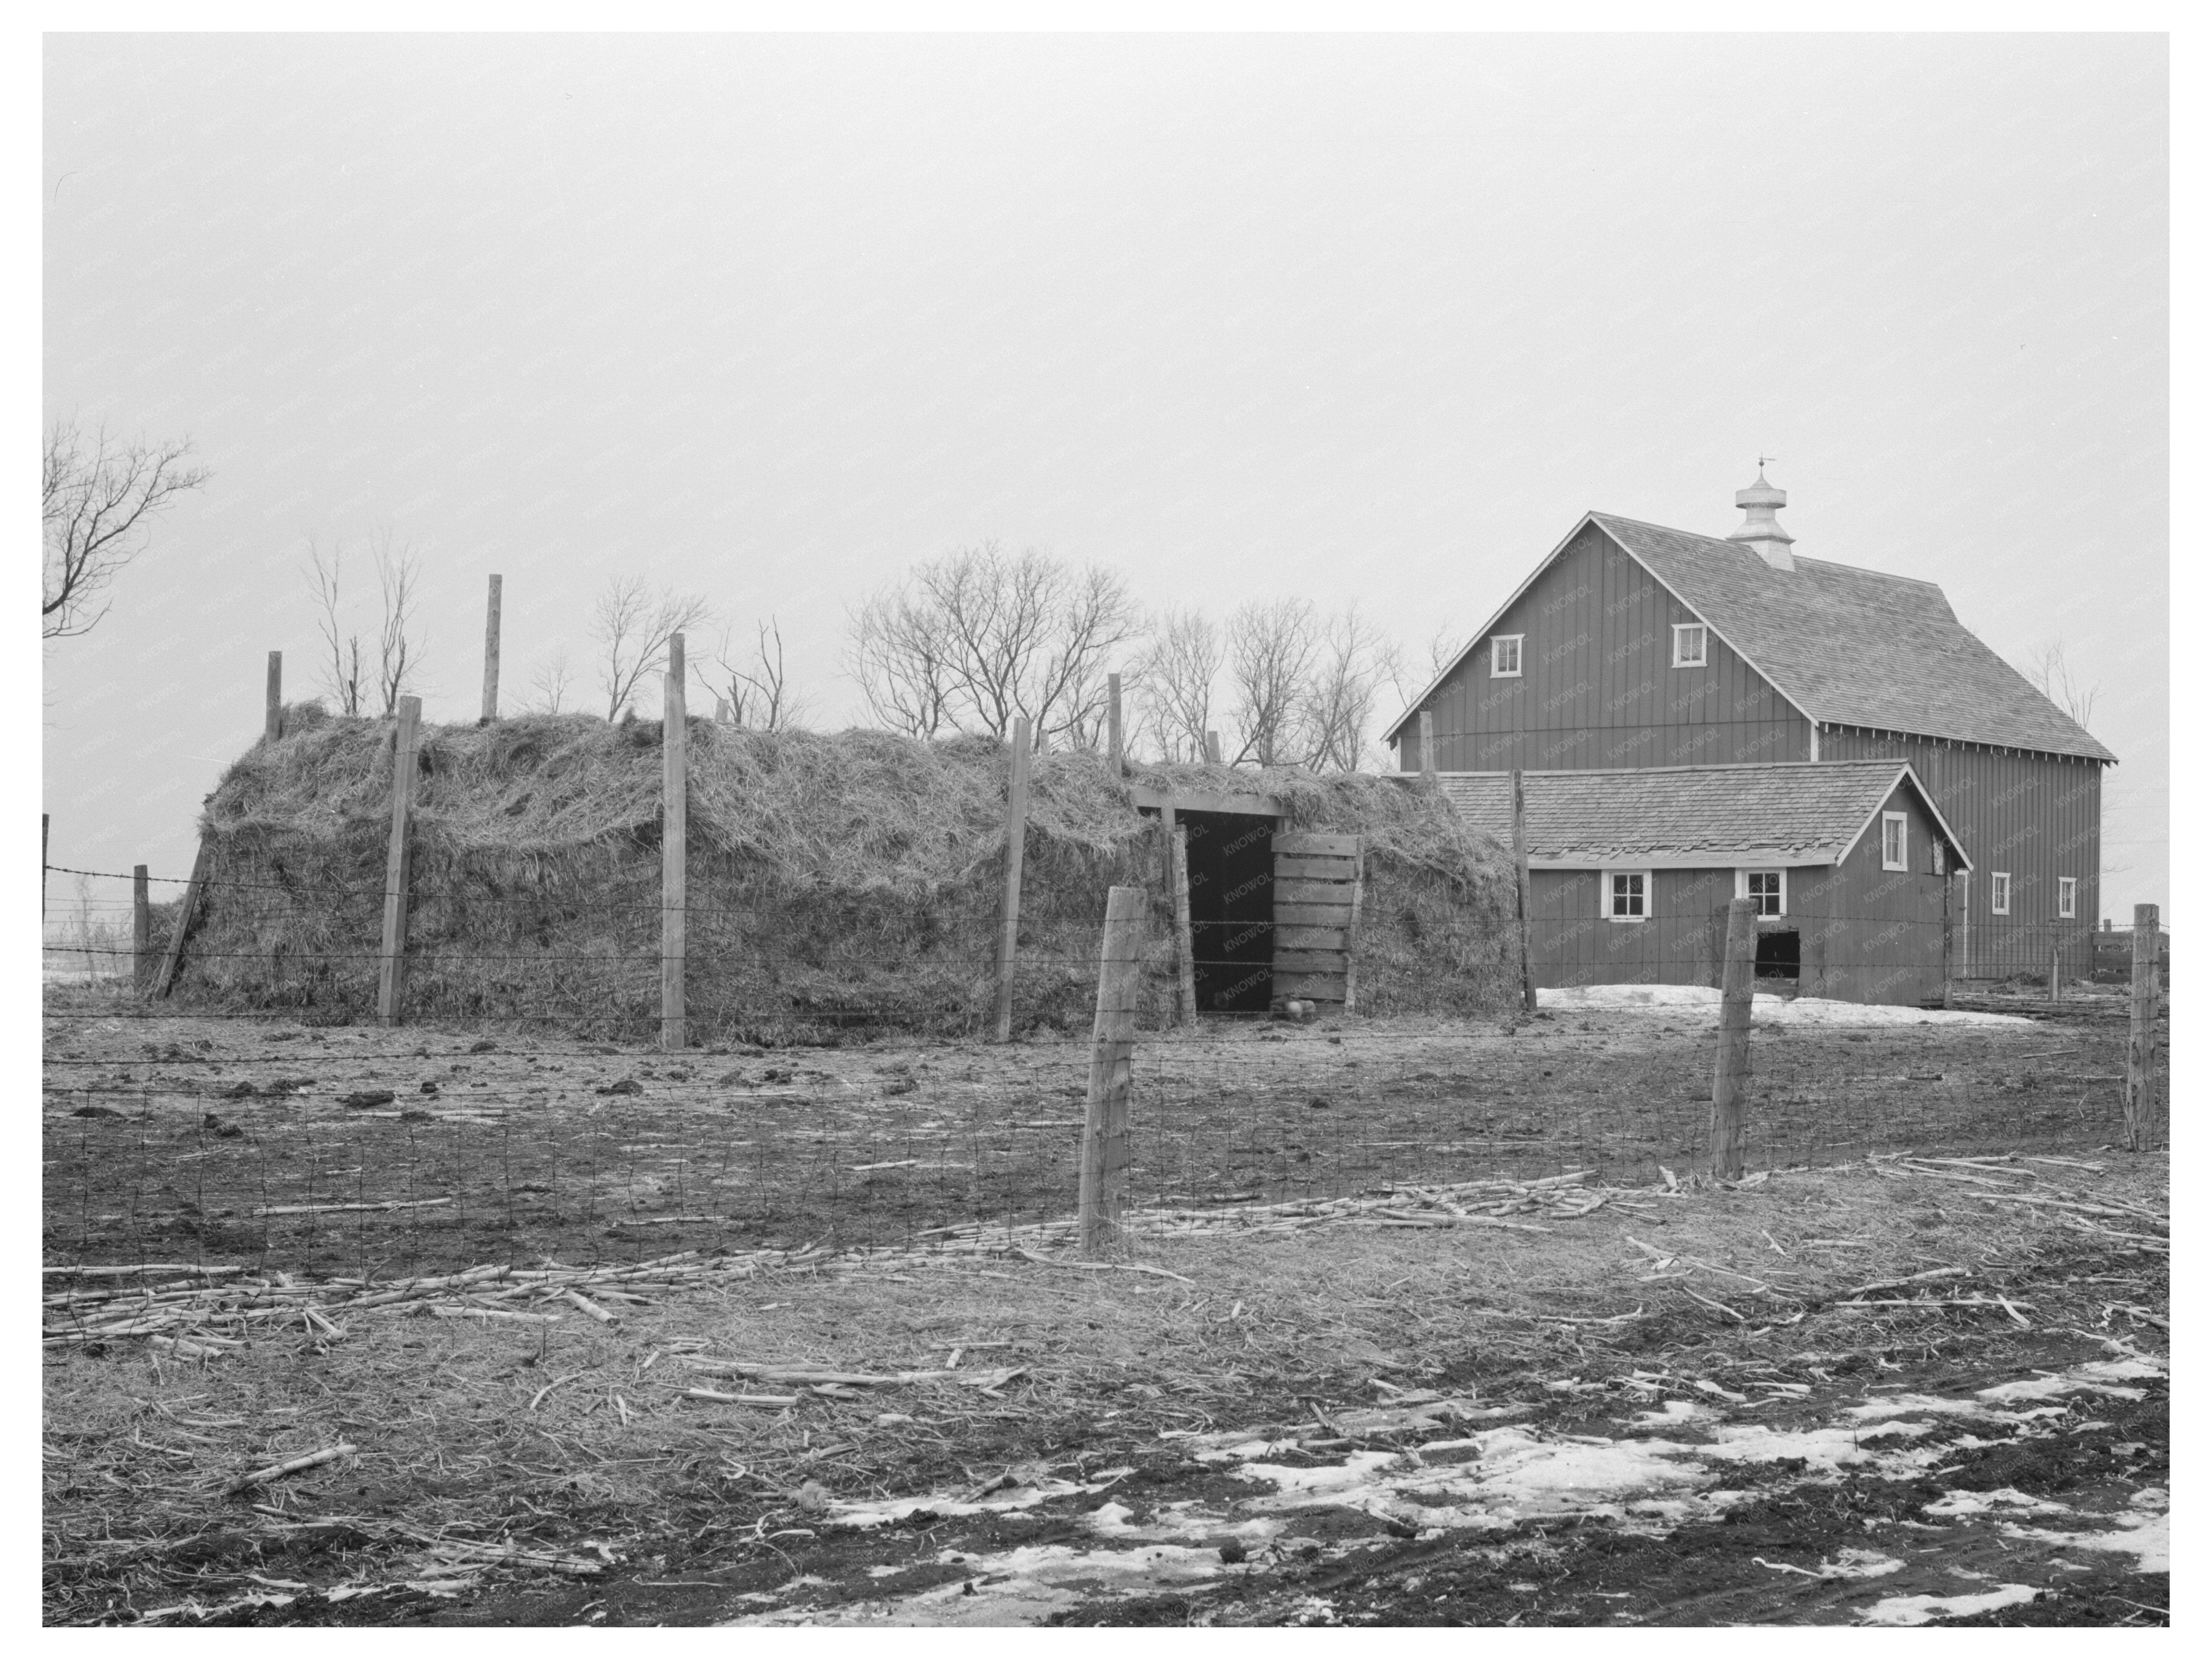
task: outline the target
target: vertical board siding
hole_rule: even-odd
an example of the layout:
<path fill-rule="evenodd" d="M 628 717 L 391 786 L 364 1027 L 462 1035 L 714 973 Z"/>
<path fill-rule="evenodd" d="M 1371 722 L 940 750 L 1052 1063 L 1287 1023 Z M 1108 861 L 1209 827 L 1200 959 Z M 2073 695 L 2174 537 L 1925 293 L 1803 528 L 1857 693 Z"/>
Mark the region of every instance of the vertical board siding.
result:
<path fill-rule="evenodd" d="M 2094 761 L 2041 757 L 1963 744 L 1829 728 L 1822 735 L 1823 759 L 1895 758 L 1910 762 L 1975 864 L 1972 878 L 1955 884 L 1956 917 L 1961 925 L 1958 972 L 1967 977 L 2047 976 L 2055 945 L 2067 978 L 2087 978 L 2094 972 L 2093 932 L 2100 914 L 2101 765 Z M 2013 890 L 2009 916 L 1995 917 L 1990 911 L 1990 875 L 1995 870 L 2011 872 Z M 2057 878 L 2063 874 L 2078 881 L 2075 919 L 2058 918 Z"/>
<path fill-rule="evenodd" d="M 1415 711 L 1433 714 L 1439 743 L 1439 770 L 1583 769 L 1809 758 L 1810 726 L 1782 696 L 1716 635 L 1709 635 L 1706 667 L 1672 666 L 1673 624 L 1698 619 L 1601 530 L 1592 525 L 1513 604 L 1491 632 L 1523 635 L 1522 677 L 1493 679 L 1486 635 L 1446 683 Z M 1401 769 L 1419 770 L 1418 743 L 1401 743 Z"/>

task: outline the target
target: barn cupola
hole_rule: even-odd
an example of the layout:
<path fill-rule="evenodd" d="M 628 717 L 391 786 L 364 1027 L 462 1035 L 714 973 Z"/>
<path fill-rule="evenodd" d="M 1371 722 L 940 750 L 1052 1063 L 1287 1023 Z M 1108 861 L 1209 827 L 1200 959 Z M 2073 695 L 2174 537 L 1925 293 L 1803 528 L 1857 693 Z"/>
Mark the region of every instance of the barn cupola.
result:
<path fill-rule="evenodd" d="M 1779 525 L 1775 514 L 1788 501 L 1785 492 L 1769 484 L 1764 477 L 1763 464 L 1754 484 L 1735 493 L 1735 504 L 1746 512 L 1745 522 L 1727 538 L 1750 546 L 1774 569 L 1791 572 L 1796 568 L 1791 550 L 1794 538 Z"/>

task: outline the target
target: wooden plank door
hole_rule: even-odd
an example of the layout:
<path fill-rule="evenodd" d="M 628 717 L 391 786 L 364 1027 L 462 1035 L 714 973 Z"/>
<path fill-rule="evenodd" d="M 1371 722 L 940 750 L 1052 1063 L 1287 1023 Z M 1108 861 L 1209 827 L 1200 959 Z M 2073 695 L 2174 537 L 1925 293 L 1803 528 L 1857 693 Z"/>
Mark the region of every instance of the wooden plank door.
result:
<path fill-rule="evenodd" d="M 1352 964 L 1360 878 L 1360 843 L 1355 835 L 1295 832 L 1275 835 L 1272 845 L 1275 860 L 1273 989 L 1274 1000 L 1302 999 L 1342 1009 L 1352 996 Z"/>

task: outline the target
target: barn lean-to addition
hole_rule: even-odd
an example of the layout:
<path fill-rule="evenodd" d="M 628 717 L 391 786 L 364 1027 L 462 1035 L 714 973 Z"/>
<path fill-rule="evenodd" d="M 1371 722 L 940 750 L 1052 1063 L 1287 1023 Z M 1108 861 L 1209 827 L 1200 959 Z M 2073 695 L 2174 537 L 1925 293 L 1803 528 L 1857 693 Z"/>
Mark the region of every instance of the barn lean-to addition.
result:
<path fill-rule="evenodd" d="M 1938 878 L 1950 880 L 1956 974 L 1967 978 L 2049 972 L 2055 951 L 2068 977 L 2089 975 L 2100 893 L 2101 775 L 2117 757 L 1960 623 L 1934 583 L 1798 556 L 1775 514 L 1787 500 L 1762 475 L 1736 498 L 1747 521 L 1726 540 L 1595 512 L 1586 514 L 1386 734 L 1407 773 L 1431 769 L 1444 781 L 1510 771 L 1588 773 L 1619 781 L 1589 785 L 1597 791 L 1631 789 L 1634 775 L 1656 769 L 1810 766 L 1874 761 L 1907 766 L 1924 800 L 1949 825 L 1962 858 Z M 1935 877 L 1942 836 L 1916 831 L 1912 869 Z M 1434 737 L 1434 753 L 1420 749 L 1424 715 Z"/>

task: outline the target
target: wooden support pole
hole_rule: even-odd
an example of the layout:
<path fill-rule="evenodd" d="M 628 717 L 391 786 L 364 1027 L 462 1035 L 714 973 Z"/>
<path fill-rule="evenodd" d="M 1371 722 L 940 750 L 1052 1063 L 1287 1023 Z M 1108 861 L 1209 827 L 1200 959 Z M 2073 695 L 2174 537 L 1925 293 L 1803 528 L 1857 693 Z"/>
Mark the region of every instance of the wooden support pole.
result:
<path fill-rule="evenodd" d="M 1359 924 L 1364 896 L 1364 840 L 1355 843 L 1353 879 L 1352 884 L 1351 903 L 1345 939 L 1345 987 L 1344 1013 L 1350 1014 L 1355 1011 L 1357 1000 L 1356 990 Z"/>
<path fill-rule="evenodd" d="M 2154 1103 L 2155 1086 L 2155 1024 L 2159 996 L 2157 959 L 2159 943 L 2159 907 L 2141 902 L 2136 906 L 2130 996 L 2130 1023 L 2124 1098 L 2124 1125 L 2126 1145 L 2130 1152 L 2142 1150 L 2146 1121 Z"/>
<path fill-rule="evenodd" d="M 1185 1028 L 1195 1027 L 1197 1016 L 1188 866 L 1187 831 L 1168 817 L 1175 933 L 1176 992 L 1176 1024 Z"/>
<path fill-rule="evenodd" d="M 498 573 L 489 575 L 483 695 L 481 720 L 487 723 L 497 719 L 501 648 L 502 578 Z"/>
<path fill-rule="evenodd" d="M 1512 848 L 1516 877 L 1516 925 L 1521 995 L 1524 1012 L 1532 1014 L 1537 1012 L 1538 1000 L 1532 971 L 1530 937 L 1531 921 L 1530 872 L 1525 822 L 1525 806 L 1522 771 L 1517 767 L 1511 773 Z"/>
<path fill-rule="evenodd" d="M 1108 757 L 1114 775 L 1118 778 L 1125 772 L 1123 724 L 1121 674 L 1109 673 L 1107 717 Z"/>
<path fill-rule="evenodd" d="M 1222 765 L 1222 750 L 1218 732 L 1209 729 L 1206 733 L 1206 752 L 1207 763 L 1215 766 Z"/>
<path fill-rule="evenodd" d="M 283 724 L 282 679 L 282 651 L 272 651 L 268 653 L 265 693 L 264 723 L 264 741 L 272 744 L 281 738 Z"/>
<path fill-rule="evenodd" d="M 1030 769 L 1030 721 L 1024 717 L 1017 717 L 1013 726 L 1007 805 L 1006 835 L 997 976 L 994 1030 L 998 1042 L 1012 1040 L 1013 989 L 1017 958 Z"/>
<path fill-rule="evenodd" d="M 684 641 L 681 633 L 671 636 L 664 693 L 664 776 L 661 993 L 661 1046 L 665 1051 L 679 1052 L 686 1046 L 685 960 L 687 943 L 686 858 L 688 787 Z"/>
<path fill-rule="evenodd" d="M 393 774 L 380 969 L 378 1013 L 380 1025 L 391 1026 L 399 1023 L 404 983 L 405 941 L 408 919 L 409 830 L 419 738 L 420 698 L 410 695 L 398 699 L 394 736 Z"/>
<path fill-rule="evenodd" d="M 208 842 L 204 836 L 197 851 L 192 869 L 173 927 L 171 938 L 149 993 L 155 999 L 166 998 L 172 990 L 179 969 L 185 941 L 204 891 L 210 860 Z"/>
<path fill-rule="evenodd" d="M 728 699 L 717 696 L 714 719 L 717 726 L 729 723 L 731 716 L 731 707 Z"/>
<path fill-rule="evenodd" d="M 1437 769 L 1434 716 L 1431 711 L 1424 709 L 1419 716 L 1421 775 L 1425 782 L 1435 784 Z"/>
<path fill-rule="evenodd" d="M 1109 889 L 1103 937 L 1079 1186 L 1079 1240 L 1082 1256 L 1095 1261 L 1105 1254 L 1119 1236 L 1129 1166 L 1129 1110 L 1139 983 L 1138 969 L 1145 894 L 1141 888 L 1116 886 Z"/>
<path fill-rule="evenodd" d="M 2061 948 L 2055 938 L 2051 955 L 2049 994 L 2049 1000 L 2055 1005 L 2062 1000 Z"/>
<path fill-rule="evenodd" d="M 43 927 L 46 915 L 46 876 L 50 860 L 50 833 L 51 823 L 50 813 L 41 812 L 41 920 Z"/>
<path fill-rule="evenodd" d="M 1755 945 L 1756 900 L 1746 897 L 1731 900 L 1729 908 L 1720 1022 L 1714 1074 L 1710 1133 L 1711 1170 L 1715 1178 L 1734 1180 L 1743 1173 L 1741 1146 L 1744 1096 L 1748 1068 Z"/>
<path fill-rule="evenodd" d="M 1954 894 L 1957 883 L 1955 876 L 1947 872 L 1943 878 L 1942 939 L 1942 1007 L 1948 1011 L 1953 1007 L 1953 981 L 1954 975 L 1954 932 L 1953 916 Z"/>
<path fill-rule="evenodd" d="M 148 866 L 140 863 L 132 867 L 132 974 L 134 988 L 143 994 L 147 988 L 156 965 L 152 951 Z"/>

